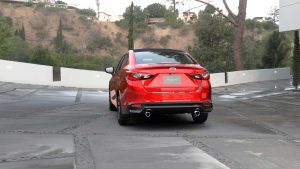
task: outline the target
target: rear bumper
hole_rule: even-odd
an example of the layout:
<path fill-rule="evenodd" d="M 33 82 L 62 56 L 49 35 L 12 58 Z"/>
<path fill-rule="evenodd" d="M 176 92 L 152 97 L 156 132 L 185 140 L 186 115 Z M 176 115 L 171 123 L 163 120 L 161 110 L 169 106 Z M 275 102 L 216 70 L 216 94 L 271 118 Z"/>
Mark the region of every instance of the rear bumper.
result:
<path fill-rule="evenodd" d="M 193 113 L 196 109 L 207 113 L 211 112 L 213 109 L 213 104 L 209 102 L 135 102 L 137 103 L 132 103 L 128 105 L 126 113 L 131 114 L 139 114 L 147 112 L 145 111 L 147 110 L 153 112 L 151 113 L 168 114 L 176 114 Z M 133 105 L 141 105 L 141 107 L 133 107 Z"/>

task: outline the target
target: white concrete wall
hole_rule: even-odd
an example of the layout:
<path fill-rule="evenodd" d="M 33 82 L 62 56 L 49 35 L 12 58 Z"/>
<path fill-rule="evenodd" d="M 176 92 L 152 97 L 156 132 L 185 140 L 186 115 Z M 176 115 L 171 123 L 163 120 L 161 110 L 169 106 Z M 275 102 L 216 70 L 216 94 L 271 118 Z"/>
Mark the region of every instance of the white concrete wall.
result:
<path fill-rule="evenodd" d="M 212 87 L 215 87 L 226 86 L 225 81 L 225 74 L 223 73 L 215 73 L 210 75 L 210 80 Z"/>
<path fill-rule="evenodd" d="M 95 71 L 84 70 L 65 68 L 61 68 L 61 82 L 53 82 L 53 85 L 58 86 L 74 87 L 85 88 L 108 88 L 108 84 L 111 77 L 111 75 L 106 73 L 107 72 Z"/>
<path fill-rule="evenodd" d="M 0 60 L 0 81 L 7 82 L 19 83 L 28 84 L 45 85 L 56 86 L 75 87 L 84 88 L 108 88 L 108 84 L 110 77 L 112 76 L 104 72 L 98 71 L 79 70 L 77 69 L 61 68 L 61 82 L 53 82 L 53 68 L 50 66 L 31 64 L 25 63 Z"/>
<path fill-rule="evenodd" d="M 37 65 L 33 64 L 23 63 L 10 61 L 0 60 L 0 81 L 7 82 L 20 83 L 29 84 L 46 85 L 50 85 L 52 82 L 53 77 L 52 72 L 52 67 L 50 66 Z"/>
<path fill-rule="evenodd" d="M 228 84 L 226 85 L 232 85 L 244 83 L 255 82 L 262 81 L 266 81 L 282 79 L 290 79 L 290 68 L 279 68 L 277 69 L 268 69 L 250 70 L 242 71 L 228 72 Z"/>
<path fill-rule="evenodd" d="M 108 88 L 108 84 L 111 77 L 111 75 L 101 71 L 94 71 L 82 70 L 66 68 L 61 68 L 61 82 L 53 82 L 52 68 L 51 66 L 47 66 L 32 64 L 17 62 L 2 60 L 0 60 L 0 81 L 7 82 L 19 83 L 28 84 L 45 85 L 56 86 L 75 87 L 84 88 Z M 228 72 L 228 82 L 229 83 L 225 84 L 225 73 L 219 73 L 211 74 L 211 83 L 213 87 L 225 86 L 253 82 L 274 80 L 285 79 L 290 79 L 290 68 L 279 68 L 277 69 L 272 69 L 250 70 L 242 71 Z"/>

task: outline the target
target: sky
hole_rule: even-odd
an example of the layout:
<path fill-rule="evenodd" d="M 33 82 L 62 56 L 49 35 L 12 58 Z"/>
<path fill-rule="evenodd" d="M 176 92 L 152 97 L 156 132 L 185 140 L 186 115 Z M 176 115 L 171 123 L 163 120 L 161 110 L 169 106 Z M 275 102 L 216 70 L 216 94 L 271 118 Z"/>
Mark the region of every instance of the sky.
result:
<path fill-rule="evenodd" d="M 269 11 L 270 11 L 272 7 L 279 6 L 279 0 L 248 0 L 247 14 L 247 18 L 259 17 L 263 17 L 268 16 Z M 100 0 L 100 11 L 113 15 L 122 15 L 125 10 L 125 8 L 131 4 L 132 0 Z M 79 8 L 92 8 L 96 10 L 96 0 L 63 0 L 66 2 L 70 4 L 75 4 Z M 164 4 L 168 7 L 170 3 L 165 0 L 133 0 L 134 4 L 140 6 L 145 7 L 150 4 L 155 3 L 159 3 Z M 194 7 L 201 6 L 202 4 L 193 0 L 184 0 L 184 5 L 180 4 L 179 8 L 180 12 L 181 12 L 185 11 Z M 237 13 L 238 5 L 238 1 L 240 0 L 227 0 L 228 4 L 235 13 Z M 216 6 L 226 11 L 222 2 L 222 0 L 208 0 Z M 193 11 L 197 13 L 200 9 L 204 9 L 201 7 L 193 10 Z"/>

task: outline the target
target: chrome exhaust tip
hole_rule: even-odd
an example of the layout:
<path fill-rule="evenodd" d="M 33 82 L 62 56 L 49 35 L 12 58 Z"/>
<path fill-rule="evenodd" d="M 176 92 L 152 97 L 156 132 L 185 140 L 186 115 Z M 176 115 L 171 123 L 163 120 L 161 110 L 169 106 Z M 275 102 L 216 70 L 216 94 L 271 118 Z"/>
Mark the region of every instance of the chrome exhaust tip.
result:
<path fill-rule="evenodd" d="M 147 118 L 151 117 L 151 113 L 150 110 L 146 110 L 145 115 Z"/>
<path fill-rule="evenodd" d="M 200 116 L 201 113 L 200 113 L 199 109 L 196 109 L 193 113 L 195 116 L 196 117 Z"/>

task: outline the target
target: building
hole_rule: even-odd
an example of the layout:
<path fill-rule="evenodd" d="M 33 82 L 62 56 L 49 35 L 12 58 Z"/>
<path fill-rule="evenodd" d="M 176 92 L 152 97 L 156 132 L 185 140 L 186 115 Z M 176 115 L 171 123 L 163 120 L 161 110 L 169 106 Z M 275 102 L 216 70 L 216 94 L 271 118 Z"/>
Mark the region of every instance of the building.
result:
<path fill-rule="evenodd" d="M 122 15 L 111 15 L 104 12 L 99 12 L 99 16 L 98 20 L 102 22 L 114 22 L 119 21 L 124 18 L 123 17 Z"/>
<path fill-rule="evenodd" d="M 150 18 L 146 18 L 146 23 L 149 24 L 154 24 L 163 23 L 167 20 L 164 18 L 154 18 L 148 17 Z"/>
<path fill-rule="evenodd" d="M 191 23 L 196 21 L 197 19 L 197 14 L 196 16 L 195 12 L 187 11 L 185 12 L 184 12 L 180 14 L 179 13 L 178 19 L 180 19 L 186 23 Z"/>

